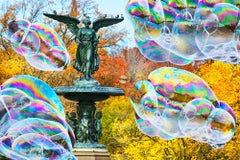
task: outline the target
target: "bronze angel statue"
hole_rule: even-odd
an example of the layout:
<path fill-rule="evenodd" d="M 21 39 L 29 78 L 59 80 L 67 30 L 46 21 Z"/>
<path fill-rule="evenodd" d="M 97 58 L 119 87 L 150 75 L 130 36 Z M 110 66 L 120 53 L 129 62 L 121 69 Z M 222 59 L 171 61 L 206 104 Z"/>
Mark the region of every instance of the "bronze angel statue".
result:
<path fill-rule="evenodd" d="M 76 58 L 74 64 L 74 68 L 80 72 L 84 74 L 83 79 L 88 80 L 92 79 L 91 78 L 91 74 L 98 70 L 100 61 L 99 60 L 99 56 L 97 52 L 98 48 L 99 37 L 97 37 L 96 33 L 100 28 L 105 27 L 121 22 L 125 18 L 121 17 L 109 18 L 106 17 L 95 20 L 92 24 L 92 28 L 91 26 L 90 28 L 91 22 L 88 17 L 86 18 L 82 21 L 85 27 L 79 28 L 78 25 L 80 22 L 77 18 L 69 16 L 70 15 L 64 15 L 50 14 L 44 13 L 44 15 L 48 17 L 63 23 L 67 25 L 69 30 L 71 31 L 71 33 L 75 35 L 75 42 L 77 43 L 78 47 L 76 53 Z"/>

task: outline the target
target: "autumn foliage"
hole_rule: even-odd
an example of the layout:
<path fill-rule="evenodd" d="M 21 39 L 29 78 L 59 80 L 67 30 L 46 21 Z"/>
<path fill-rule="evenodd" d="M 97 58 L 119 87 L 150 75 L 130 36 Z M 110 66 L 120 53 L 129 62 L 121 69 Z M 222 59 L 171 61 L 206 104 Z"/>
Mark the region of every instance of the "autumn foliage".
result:
<path fill-rule="evenodd" d="M 127 159 L 132 160 L 153 160 L 166 159 L 170 160 L 174 159 L 179 160 L 210 160 L 214 159 L 227 160 L 238 160 L 240 155 L 239 150 L 240 142 L 239 127 L 238 127 L 235 135 L 230 142 L 228 142 L 224 148 L 216 150 L 211 148 L 208 144 L 200 143 L 186 138 L 182 139 L 175 139 L 170 141 L 166 141 L 159 138 L 146 136 L 139 132 L 134 121 L 134 111 L 129 101 L 129 97 L 113 97 L 101 103 L 102 109 L 105 114 L 103 114 L 103 123 L 105 127 L 103 135 L 102 142 L 106 144 L 112 154 L 112 159 L 119 160 Z M 227 64 L 215 61 L 216 62 L 207 62 L 204 64 L 197 67 L 197 71 L 193 68 L 197 66 L 195 66 L 191 69 L 194 73 L 202 77 L 210 86 L 212 88 L 219 99 L 226 102 L 231 105 L 239 120 L 240 112 L 239 108 L 240 104 L 239 98 L 240 94 L 239 76 L 240 72 L 240 66 Z M 190 69 L 189 65 L 186 69 Z M 128 89 L 132 91 L 132 88 Z"/>
<path fill-rule="evenodd" d="M 239 148 L 240 148 L 239 126 L 235 135 L 229 143 L 222 149 L 214 150 L 207 144 L 200 143 L 189 139 L 176 139 L 169 141 L 164 141 L 157 137 L 150 137 L 142 134 L 138 129 L 135 123 L 134 116 L 134 111 L 130 103 L 128 95 L 134 94 L 133 86 L 136 82 L 142 79 L 146 79 L 148 74 L 155 69 L 164 66 L 170 66 L 185 69 L 195 73 L 204 79 L 210 86 L 219 99 L 228 103 L 232 107 L 236 114 L 238 119 L 240 118 L 240 66 L 222 63 L 217 61 L 199 62 L 185 66 L 176 66 L 169 63 L 158 63 L 152 62 L 143 57 L 136 48 L 121 48 L 117 43 L 122 40 L 125 35 L 123 32 L 113 33 L 104 30 L 100 32 L 99 54 L 100 58 L 100 69 L 92 76 L 96 79 L 104 86 L 121 87 L 125 92 L 126 96 L 112 97 L 102 102 L 97 103 L 97 109 L 103 112 L 102 124 L 103 126 L 103 136 L 100 142 L 106 145 L 110 153 L 111 159 L 116 160 L 196 160 L 237 160 L 240 156 Z M 70 65 L 66 70 L 59 72 L 45 72 L 37 70 L 27 64 L 23 58 L 12 50 L 8 40 L 7 41 L 5 33 L 7 23 L 16 18 L 17 12 L 21 6 L 21 2 L 19 5 L 2 6 L 2 14 L 0 18 L 0 52 L 1 56 L 0 67 L 0 79 L 1 83 L 14 75 L 23 74 L 28 74 L 39 78 L 45 81 L 52 87 L 70 85 L 81 75 L 76 71 L 72 67 L 75 58 L 76 44 L 73 37 L 67 32 L 67 28 L 62 24 L 52 25 L 62 38 L 65 43 L 72 60 Z M 67 11 L 70 15 L 74 16 L 88 11 L 87 7 L 94 6 L 94 14 L 100 14 L 93 0 L 87 1 L 88 0 L 80 1 L 72 0 L 70 4 L 65 4 L 63 0 L 61 5 L 63 9 L 61 13 Z M 32 12 L 36 14 L 25 14 L 26 18 L 33 21 L 37 21 L 40 14 L 47 5 L 44 4 Z M 66 111 L 75 111 L 75 104 L 67 102 L 62 98 L 63 103 Z M 109 55 L 112 46 L 118 46 L 119 53 Z M 50 23 L 49 20 L 41 19 L 43 23 Z M 29 4 L 35 5 L 34 1 Z M 21 8 L 22 12 L 25 8 Z M 124 77 L 124 81 L 120 80 Z M 35 15 L 35 17 L 30 16 Z"/>

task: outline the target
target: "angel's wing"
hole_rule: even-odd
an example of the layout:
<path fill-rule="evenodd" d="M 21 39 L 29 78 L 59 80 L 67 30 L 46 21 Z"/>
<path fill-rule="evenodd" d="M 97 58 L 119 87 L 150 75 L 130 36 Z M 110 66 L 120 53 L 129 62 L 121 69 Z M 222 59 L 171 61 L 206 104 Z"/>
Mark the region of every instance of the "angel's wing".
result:
<path fill-rule="evenodd" d="M 116 17 L 114 18 L 102 18 L 98 19 L 93 22 L 93 27 L 92 27 L 95 31 L 96 33 L 100 28 L 105 27 L 119 23 L 125 19 L 122 17 Z"/>
<path fill-rule="evenodd" d="M 72 34 L 77 35 L 78 29 L 79 31 L 78 25 L 80 22 L 77 18 L 69 16 L 70 15 L 62 15 L 52 14 L 44 13 L 44 15 L 50 18 L 58 21 L 63 23 L 67 25 Z"/>

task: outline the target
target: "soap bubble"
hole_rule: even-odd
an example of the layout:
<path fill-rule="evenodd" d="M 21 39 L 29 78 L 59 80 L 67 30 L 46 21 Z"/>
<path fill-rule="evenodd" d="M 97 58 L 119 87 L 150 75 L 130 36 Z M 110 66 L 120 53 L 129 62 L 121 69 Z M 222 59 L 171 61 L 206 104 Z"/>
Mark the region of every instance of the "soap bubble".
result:
<path fill-rule="evenodd" d="M 138 127 L 141 132 L 149 136 L 157 136 L 163 139 L 168 140 L 173 140 L 171 139 L 175 138 L 169 135 L 163 131 L 160 130 L 153 125 L 152 125 L 150 121 L 146 120 L 145 120 L 141 118 L 136 114 L 135 116 L 135 120 Z"/>
<path fill-rule="evenodd" d="M 25 93 L 25 95 L 32 98 L 33 99 L 38 99 L 45 102 L 50 104 L 52 106 L 60 113 L 63 118 L 65 118 L 64 109 L 62 105 L 60 100 L 56 94 L 48 84 L 37 78 L 27 75 L 20 75 L 9 79 L 2 84 L 1 87 L 2 90 L 11 89 L 16 89 L 20 90 Z"/>
<path fill-rule="evenodd" d="M 238 32 L 235 30 L 239 20 L 239 8 L 231 4 L 225 3 L 220 3 L 214 5 L 209 12 L 208 15 L 202 15 L 200 6 L 195 13 L 196 21 L 199 21 L 200 24 L 198 25 L 196 37 L 196 43 L 198 47 L 206 57 L 230 63 L 237 64 L 239 63 L 239 51 L 236 47 L 236 41 L 234 38 L 234 32 Z"/>
<path fill-rule="evenodd" d="M 149 81 L 152 83 L 155 88 L 156 92 L 166 97 L 170 100 L 172 100 L 186 103 L 195 98 L 203 98 L 207 99 L 211 101 L 217 101 L 216 95 L 213 92 L 206 82 L 196 75 L 190 72 L 170 67 L 162 67 L 151 72 L 148 77 Z"/>
<path fill-rule="evenodd" d="M 195 42 L 196 27 L 194 24 L 193 18 L 190 12 L 187 11 L 183 13 L 179 13 L 175 18 L 175 20 L 172 27 L 172 33 L 171 31 L 172 40 L 168 42 L 162 38 L 165 35 L 160 36 L 160 39 L 154 39 L 165 48 L 168 48 L 168 50 L 177 55 L 184 58 L 191 60 L 199 60 L 206 59 L 206 56 L 203 55 L 197 46 Z"/>
<path fill-rule="evenodd" d="M 147 81 L 139 81 L 139 82 L 135 84 L 135 88 L 141 91 L 141 96 L 137 97 L 141 99 L 134 98 L 136 99 L 134 100 L 138 102 L 136 103 L 133 101 L 131 101 L 139 117 L 144 118 L 142 119 L 150 118 L 154 117 L 154 110 L 159 109 L 157 108 L 158 104 L 157 105 L 158 101 L 157 94 L 155 91 L 153 86 Z"/>
<path fill-rule="evenodd" d="M 156 1 L 148 0 L 130 0 L 127 5 L 126 9 L 135 30 L 135 39 L 137 43 L 137 46 L 143 55 L 150 60 L 157 62 L 166 62 L 168 61 L 174 64 L 181 65 L 185 65 L 197 60 L 201 60 L 210 59 L 222 61 L 227 63 L 236 64 L 240 64 L 240 56 L 239 27 L 240 12 L 238 7 L 235 5 L 240 3 L 234 0 L 224 0 L 210 1 L 206 0 L 182 1 L 164 1 L 160 0 Z M 176 57 L 177 60 L 172 59 L 171 57 Z"/>
<path fill-rule="evenodd" d="M 215 105 L 217 109 L 218 108 L 222 109 L 228 112 L 234 119 L 237 124 L 237 119 L 236 115 L 233 110 L 227 103 L 220 101 L 216 104 L 218 105 Z"/>
<path fill-rule="evenodd" d="M 0 113 L 1 117 L 0 122 L 0 154 L 12 159 L 30 159 L 34 158 L 39 159 L 76 159 L 72 153 L 72 147 L 75 141 L 75 136 L 71 128 L 65 120 L 65 116 L 62 104 L 54 91 L 44 82 L 34 77 L 26 75 L 19 75 L 11 78 L 1 85 L 0 96 Z"/>
<path fill-rule="evenodd" d="M 164 62 L 169 61 L 175 64 L 181 65 L 185 65 L 191 63 L 192 61 L 181 57 L 174 54 L 172 54 L 168 51 L 163 48 L 154 41 L 152 40 L 144 40 L 146 41 L 138 40 L 136 37 L 135 41 L 136 39 L 137 46 L 141 53 L 145 53 L 142 55 L 152 61 L 157 62 Z"/>
<path fill-rule="evenodd" d="M 210 144 L 214 148 L 222 148 L 233 136 L 236 130 L 236 121 L 237 123 L 236 115 L 230 106 L 224 102 L 219 101 L 214 93 L 204 80 L 194 74 L 184 70 L 170 67 L 162 67 L 151 72 L 148 77 L 148 80 L 144 80 L 137 82 L 135 86 L 136 90 L 136 93 L 130 100 L 136 112 L 135 120 L 140 131 L 149 136 L 157 136 L 163 139 L 168 140 L 175 138 L 180 138 L 187 137 L 197 141 Z"/>
<path fill-rule="evenodd" d="M 31 23 L 25 20 L 16 20 L 8 23 L 8 35 L 9 35 L 12 48 L 19 54 L 25 57 L 26 61 L 32 66 L 40 70 L 49 71 L 59 71 L 65 69 L 70 63 L 70 58 L 65 46 L 62 40 L 54 30 L 47 26 L 39 23 Z"/>
<path fill-rule="evenodd" d="M 216 146 L 219 144 L 224 144 L 230 140 L 236 131 L 236 126 L 235 121 L 231 115 L 226 111 L 222 109 L 216 108 L 211 113 L 207 123 L 208 126 L 209 142 L 210 145 L 215 145 L 214 147 L 216 148 L 221 146 Z"/>
<path fill-rule="evenodd" d="M 185 115 L 180 118 L 179 119 L 179 125 L 181 129 L 182 133 L 184 133 L 185 136 L 200 142 L 203 142 L 208 143 L 209 139 L 208 137 L 209 137 L 207 130 L 207 121 L 206 121 L 209 117 L 211 113 L 214 109 L 215 108 L 211 102 L 209 100 L 201 98 L 197 98 L 187 103 L 184 108 L 183 115 Z"/>

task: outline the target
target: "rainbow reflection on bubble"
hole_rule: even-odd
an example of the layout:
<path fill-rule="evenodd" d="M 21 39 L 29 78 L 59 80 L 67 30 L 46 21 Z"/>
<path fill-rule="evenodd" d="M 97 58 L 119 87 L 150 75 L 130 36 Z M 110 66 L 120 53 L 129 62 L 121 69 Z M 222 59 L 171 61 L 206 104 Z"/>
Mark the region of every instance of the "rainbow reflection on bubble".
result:
<path fill-rule="evenodd" d="M 25 57 L 26 61 L 32 66 L 40 70 L 49 71 L 59 71 L 65 69 L 70 63 L 70 58 L 65 46 L 63 42 L 56 32 L 52 29 L 44 24 L 36 23 L 31 23 L 25 20 L 16 20 L 8 23 L 8 32 L 12 48 L 19 54 Z"/>
<path fill-rule="evenodd" d="M 181 65 L 185 65 L 197 60 L 213 59 L 233 64 L 240 64 L 240 49 L 239 34 L 240 30 L 238 26 L 240 17 L 240 9 L 235 5 L 239 5 L 240 3 L 235 0 L 216 0 L 212 1 L 206 0 L 190 0 L 192 1 L 178 0 L 129 0 L 126 9 L 135 31 L 134 37 L 135 37 L 136 44 L 142 55 L 150 60 L 157 62 L 166 62 L 168 61 L 174 64 Z"/>
<path fill-rule="evenodd" d="M 236 115 L 230 106 L 224 102 L 219 101 L 214 93 L 204 80 L 194 74 L 184 70 L 170 67 L 162 67 L 151 72 L 148 77 L 148 80 L 144 80 L 137 82 L 135 86 L 136 90 L 136 94 L 130 100 L 136 113 L 135 119 L 140 131 L 149 136 L 157 136 L 163 139 L 168 140 L 186 137 L 201 142 L 210 144 L 214 148 L 222 148 L 232 138 L 236 131 L 236 121 L 237 123 Z"/>
<path fill-rule="evenodd" d="M 75 141 L 75 136 L 71 128 L 65 120 L 65 116 L 63 107 L 58 97 L 51 87 L 44 82 L 34 77 L 26 75 L 19 75 L 11 78 L 1 85 L 0 96 L 0 149 L 0 154 L 12 159 L 18 159 L 22 160 L 35 158 L 38 159 L 54 159 L 58 160 L 67 159 L 77 159 L 72 153 L 72 147 Z"/>
<path fill-rule="evenodd" d="M 2 84 L 1 87 L 3 90 L 11 88 L 20 90 L 33 99 L 37 99 L 45 102 L 48 103 L 56 109 L 63 118 L 65 118 L 64 109 L 58 97 L 54 91 L 52 90 L 50 86 L 41 80 L 37 78 L 27 75 L 20 75 L 9 79 Z"/>

